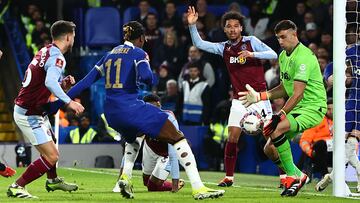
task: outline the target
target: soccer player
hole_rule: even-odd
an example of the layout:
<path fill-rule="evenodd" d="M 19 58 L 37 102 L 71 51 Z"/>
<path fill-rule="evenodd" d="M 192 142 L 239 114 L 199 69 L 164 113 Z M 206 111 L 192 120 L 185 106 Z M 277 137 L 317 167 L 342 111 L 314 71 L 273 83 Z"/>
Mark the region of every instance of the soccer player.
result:
<path fill-rule="evenodd" d="M 4 177 L 9 177 L 13 176 L 16 172 L 15 170 L 8 166 L 7 166 L 0 162 L 0 175 Z M 3 54 L 3 53 L 0 49 L 0 60 L 1 58 Z"/>
<path fill-rule="evenodd" d="M 196 164 L 195 158 L 182 132 L 177 130 L 171 121 L 168 120 L 168 114 L 156 107 L 137 99 L 138 95 L 137 91 L 139 82 L 144 83 L 148 85 L 152 85 L 153 81 L 152 75 L 147 54 L 141 48 L 145 43 L 144 29 L 140 22 L 132 21 L 123 26 L 124 38 L 124 44 L 117 46 L 104 56 L 86 76 L 67 93 L 71 97 L 80 93 L 83 89 L 87 88 L 98 79 L 103 76 L 105 77 L 106 98 L 104 108 L 104 112 L 110 127 L 122 134 L 123 138 L 129 143 L 133 143 L 137 136 L 144 134 L 151 137 L 171 144 L 175 147 L 177 156 L 181 164 L 184 168 L 192 186 L 192 194 L 195 199 L 201 199 L 218 197 L 224 194 L 225 190 L 215 190 L 205 187 L 201 180 Z M 131 189 L 132 185 L 130 179 L 126 175 L 122 175 L 120 179 L 124 183 L 122 186 L 123 190 L 128 193 L 128 198 L 133 196 Z"/>
<path fill-rule="evenodd" d="M 25 186 L 40 177 L 47 172 L 47 179 L 45 187 L 47 191 L 61 190 L 66 191 L 74 191 L 78 189 L 77 185 L 64 182 L 65 181 L 57 176 L 56 167 L 56 163 L 59 158 L 59 152 L 55 145 L 51 125 L 47 116 L 43 116 L 44 112 L 42 106 L 48 102 L 51 94 L 53 94 L 67 105 L 71 109 L 77 113 L 81 113 L 84 109 L 82 105 L 70 99 L 62 89 L 67 89 L 76 82 L 72 76 L 65 77 L 60 84 L 58 81 L 62 76 L 66 63 L 63 54 L 72 49 L 75 33 L 75 24 L 68 21 L 57 21 L 51 26 L 52 44 L 42 48 L 34 57 L 27 69 L 19 94 L 15 100 L 14 117 L 15 122 L 22 132 L 30 141 L 40 153 L 40 158 L 29 165 L 26 170 L 8 189 L 7 195 L 10 197 L 27 198 L 37 198 L 26 191 Z"/>
<path fill-rule="evenodd" d="M 264 71 L 260 59 L 276 59 L 277 55 L 274 51 L 254 36 L 241 36 L 243 28 L 242 24 L 243 18 L 238 12 L 229 12 L 224 14 L 222 18 L 222 22 L 228 41 L 219 43 L 212 43 L 201 39 L 197 30 L 196 25 L 198 18 L 198 14 L 193 6 L 188 8 L 187 19 L 193 44 L 198 48 L 210 53 L 217 54 L 223 57 L 230 76 L 234 94 L 228 124 L 229 137 L 225 147 L 224 159 L 226 175 L 224 179 L 219 182 L 218 186 L 225 187 L 232 186 L 234 179 L 234 173 L 238 150 L 237 143 L 241 133 L 240 122 L 244 115 L 249 111 L 256 111 L 264 117 L 273 112 L 269 101 L 262 101 L 247 108 L 239 102 L 237 93 L 240 91 L 245 91 L 245 84 L 250 84 L 258 91 L 266 91 L 266 83 L 264 77 Z"/>
<path fill-rule="evenodd" d="M 351 82 L 351 85 L 349 89 L 349 95 L 346 102 L 345 127 L 346 135 L 345 154 L 346 162 L 353 166 L 356 170 L 358 182 L 356 192 L 360 193 L 360 162 L 357 155 L 357 146 L 360 140 L 360 126 L 359 122 L 360 118 L 360 102 L 358 102 L 360 99 L 360 56 L 358 55 L 360 52 L 360 44 L 353 44 L 347 48 L 346 53 L 347 70 L 351 73 L 352 79 L 348 82 Z M 333 177 L 333 170 L 330 174 L 326 174 L 321 181 L 319 181 L 315 188 L 317 191 L 321 191 L 325 189 L 332 181 Z M 332 77 L 333 64 L 329 64 L 331 70 L 329 75 Z"/>
<path fill-rule="evenodd" d="M 276 154 L 279 158 L 279 162 L 278 166 L 284 170 L 287 176 L 284 185 L 284 189 L 281 196 L 295 196 L 305 183 L 307 179 L 307 175 L 301 172 L 294 164 L 289 141 L 292 138 L 300 132 L 318 125 L 322 120 L 327 110 L 326 94 L 320 69 L 317 59 L 311 50 L 299 42 L 297 35 L 297 27 L 291 20 L 283 20 L 278 23 L 275 28 L 275 33 L 281 47 L 284 49 L 279 56 L 280 72 L 280 85 L 268 91 L 257 92 L 249 85 L 245 85 L 248 91 L 238 93 L 240 97 L 239 100 L 246 106 L 264 100 L 285 97 L 289 97 L 283 108 L 276 114 L 272 115 L 272 118 L 265 124 L 263 133 L 265 137 L 270 137 L 272 143 L 275 147 L 277 152 Z"/>
<path fill-rule="evenodd" d="M 147 185 L 148 191 L 169 191 L 176 192 L 184 186 L 184 181 L 179 178 L 179 165 L 178 161 L 174 147 L 166 143 L 150 137 L 145 135 L 145 139 L 143 149 L 143 158 L 142 162 L 143 174 L 143 182 L 146 187 Z M 160 108 L 161 108 L 160 97 L 151 93 L 143 98 L 144 102 L 150 103 Z M 169 116 L 168 118 L 178 130 L 179 128 L 177 121 L 174 115 L 171 111 L 166 111 Z M 165 181 L 171 171 L 172 182 Z"/>
<path fill-rule="evenodd" d="M 132 177 L 132 170 L 136 159 L 140 150 L 140 147 L 145 137 L 143 152 L 143 180 L 144 186 L 148 187 L 148 191 L 169 191 L 176 192 L 183 187 L 184 181 L 179 178 L 179 168 L 178 161 L 175 150 L 171 145 L 149 137 L 144 135 L 136 138 L 135 142 L 125 144 L 125 152 L 122 161 L 120 173 L 118 181 L 113 189 L 113 192 L 120 192 L 126 194 L 119 186 L 119 184 L 123 184 L 120 178 L 123 173 L 128 177 Z M 144 97 L 143 101 L 150 103 L 160 108 L 161 108 L 160 98 L 157 95 L 151 94 Z M 171 111 L 165 111 L 169 115 L 168 119 L 172 122 L 177 129 L 179 129 L 177 121 L 174 115 Z M 170 171 L 172 178 L 172 183 L 165 181 Z"/>

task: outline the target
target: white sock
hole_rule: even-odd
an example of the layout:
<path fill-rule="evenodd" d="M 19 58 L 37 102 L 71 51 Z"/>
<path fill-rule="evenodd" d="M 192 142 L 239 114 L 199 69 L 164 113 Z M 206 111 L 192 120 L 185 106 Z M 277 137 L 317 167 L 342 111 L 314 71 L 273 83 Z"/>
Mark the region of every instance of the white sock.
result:
<path fill-rule="evenodd" d="M 233 181 L 234 181 L 234 176 L 225 176 L 225 178 L 229 179 Z"/>
<path fill-rule="evenodd" d="M 127 177 L 131 179 L 132 175 L 132 172 L 135 161 L 139 153 L 139 150 L 143 141 L 144 137 L 139 137 L 133 142 L 135 143 L 126 143 L 125 146 L 124 157 L 125 157 L 124 161 L 123 172 L 121 172 L 127 176 Z"/>
<path fill-rule="evenodd" d="M 175 148 L 178 159 L 180 163 L 184 168 L 189 179 L 192 187 L 192 189 L 198 189 L 204 186 L 201 180 L 197 167 L 196 163 L 195 158 L 189 145 L 185 138 L 182 140 L 174 144 L 174 148 Z"/>

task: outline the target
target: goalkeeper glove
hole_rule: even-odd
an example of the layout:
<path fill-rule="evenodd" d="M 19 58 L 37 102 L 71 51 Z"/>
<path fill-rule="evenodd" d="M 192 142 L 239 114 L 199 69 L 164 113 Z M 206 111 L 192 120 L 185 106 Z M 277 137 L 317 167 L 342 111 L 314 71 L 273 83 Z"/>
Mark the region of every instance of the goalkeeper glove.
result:
<path fill-rule="evenodd" d="M 240 102 L 246 107 L 250 106 L 251 104 L 256 103 L 262 100 L 267 100 L 268 98 L 268 96 L 266 92 L 260 92 L 260 93 L 256 91 L 248 84 L 245 85 L 247 86 L 245 86 L 248 91 L 246 92 L 240 92 L 238 93 Z"/>
<path fill-rule="evenodd" d="M 272 117 L 269 122 L 266 123 L 264 127 L 263 133 L 265 137 L 267 137 L 271 135 L 274 131 L 279 123 L 286 118 L 286 114 L 284 110 L 282 108 L 281 111 L 279 113 L 272 115 Z"/>

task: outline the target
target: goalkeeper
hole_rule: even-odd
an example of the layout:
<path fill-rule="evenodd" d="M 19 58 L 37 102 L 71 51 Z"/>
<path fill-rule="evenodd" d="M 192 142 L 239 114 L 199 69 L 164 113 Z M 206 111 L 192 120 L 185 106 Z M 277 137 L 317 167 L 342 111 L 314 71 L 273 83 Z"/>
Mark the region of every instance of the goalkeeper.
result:
<path fill-rule="evenodd" d="M 246 107 L 261 100 L 274 99 L 284 97 L 289 97 L 284 106 L 278 114 L 274 114 L 270 120 L 265 123 L 264 132 L 264 136 L 269 137 L 276 149 L 275 155 L 279 157 L 278 166 L 284 170 L 287 176 L 284 184 L 284 189 L 281 196 L 296 196 L 307 180 L 307 175 L 301 172 L 294 164 L 289 141 L 293 137 L 300 132 L 318 125 L 322 120 L 327 110 L 326 98 L 326 94 L 320 69 L 317 59 L 311 50 L 299 42 L 297 35 L 297 27 L 291 20 L 283 20 L 278 23 L 275 28 L 275 33 L 281 47 L 284 49 L 279 56 L 280 72 L 280 85 L 268 91 L 257 93 L 250 85 L 246 85 L 248 92 L 239 92 L 240 100 Z"/>

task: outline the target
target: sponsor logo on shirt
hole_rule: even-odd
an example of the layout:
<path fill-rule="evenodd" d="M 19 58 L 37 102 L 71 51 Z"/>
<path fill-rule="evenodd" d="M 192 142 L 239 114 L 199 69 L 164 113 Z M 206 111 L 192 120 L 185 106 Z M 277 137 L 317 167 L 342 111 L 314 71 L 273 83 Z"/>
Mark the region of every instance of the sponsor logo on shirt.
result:
<path fill-rule="evenodd" d="M 246 63 L 246 58 L 244 57 L 230 57 L 230 64 L 234 64 L 239 63 L 237 64 L 242 64 Z"/>
<path fill-rule="evenodd" d="M 62 59 L 58 58 L 57 57 L 55 65 L 60 68 L 62 68 L 64 64 L 64 61 Z"/>
<path fill-rule="evenodd" d="M 291 79 L 290 75 L 286 72 L 281 72 L 280 74 L 280 78 L 281 80 L 285 80 L 289 81 Z"/>

